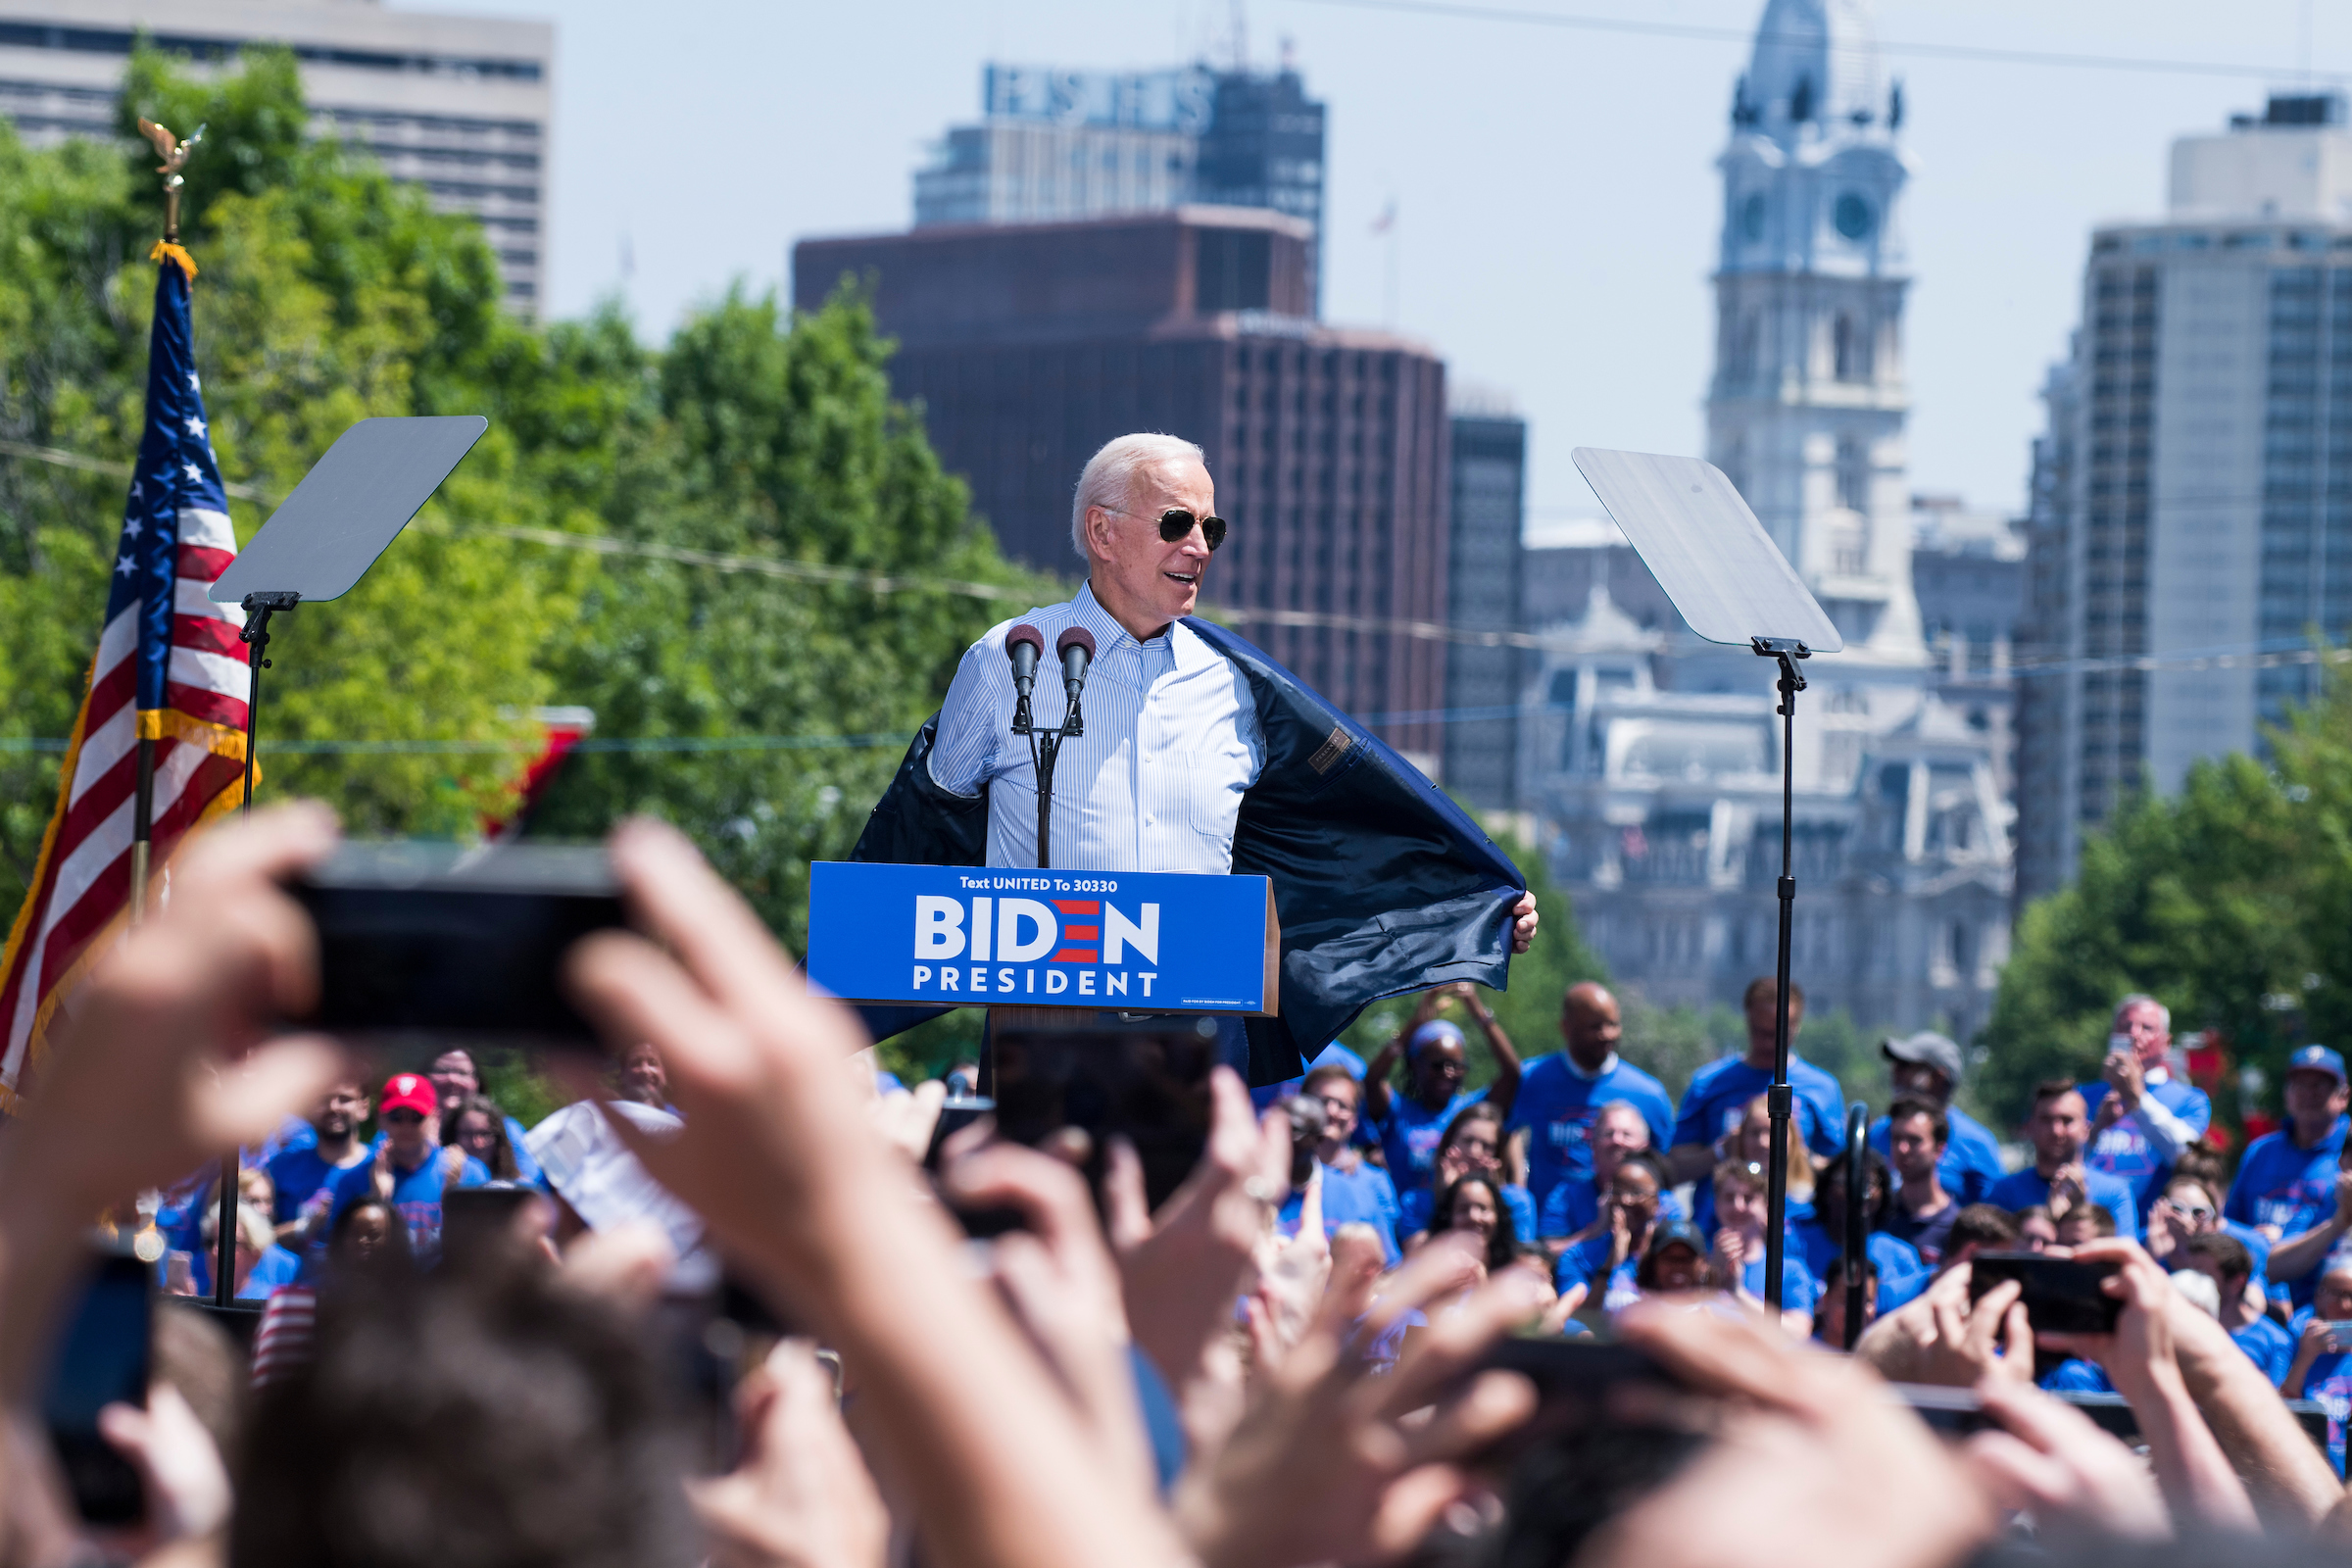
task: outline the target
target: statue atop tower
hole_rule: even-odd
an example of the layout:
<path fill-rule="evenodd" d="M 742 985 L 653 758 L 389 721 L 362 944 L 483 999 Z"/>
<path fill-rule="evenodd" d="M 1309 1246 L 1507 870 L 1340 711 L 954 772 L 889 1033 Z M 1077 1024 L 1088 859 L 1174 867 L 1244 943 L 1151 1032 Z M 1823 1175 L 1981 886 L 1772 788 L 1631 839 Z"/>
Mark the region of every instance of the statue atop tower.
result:
<path fill-rule="evenodd" d="M 1911 579 L 1901 320 L 1908 280 L 1898 216 L 1912 162 L 1897 140 L 1904 109 L 1900 86 L 1886 79 L 1873 36 L 1868 0 L 1768 0 L 1749 66 L 1734 90 L 1730 142 L 1718 162 L 1723 177 L 1722 238 L 1715 283 L 1718 322 L 1716 365 L 1707 404 L 1709 450 L 1838 623 L 1855 662 L 1919 665 L 1927 660 Z"/>

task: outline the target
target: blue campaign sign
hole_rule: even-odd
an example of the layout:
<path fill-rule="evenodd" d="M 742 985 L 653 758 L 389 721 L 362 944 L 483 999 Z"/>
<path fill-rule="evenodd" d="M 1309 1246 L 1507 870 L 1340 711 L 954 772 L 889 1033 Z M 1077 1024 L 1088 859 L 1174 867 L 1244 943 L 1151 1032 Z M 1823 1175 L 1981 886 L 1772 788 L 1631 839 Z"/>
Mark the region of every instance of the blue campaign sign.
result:
<path fill-rule="evenodd" d="M 1278 932 L 1267 878 L 1153 873 L 1112 873 L 856 862 L 817 862 L 811 868 L 808 976 L 839 998 L 858 1002 L 1024 1005 L 1265 1014 L 1276 1010 Z"/>

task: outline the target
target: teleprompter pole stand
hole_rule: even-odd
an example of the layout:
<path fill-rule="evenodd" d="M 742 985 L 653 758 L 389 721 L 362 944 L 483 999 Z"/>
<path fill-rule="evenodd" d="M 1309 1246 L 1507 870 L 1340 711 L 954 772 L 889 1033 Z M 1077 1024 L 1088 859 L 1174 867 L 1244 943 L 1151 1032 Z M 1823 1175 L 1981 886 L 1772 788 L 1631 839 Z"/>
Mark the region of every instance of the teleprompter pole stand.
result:
<path fill-rule="evenodd" d="M 269 621 L 273 612 L 293 611 L 301 596 L 296 592 L 251 592 L 241 602 L 248 618 L 239 638 L 248 645 L 249 687 L 246 724 L 242 813 L 249 817 L 253 808 L 256 742 L 262 670 L 271 666 L 266 655 L 270 640 Z M 239 1154 L 233 1152 L 223 1156 L 219 1177 L 220 1193 L 216 1218 L 213 1305 L 227 1308 L 234 1298 L 235 1223 L 238 1204 Z"/>
<path fill-rule="evenodd" d="M 1774 1314 L 1783 1311 L 1788 1158 L 1793 1097 L 1789 1082 L 1789 1005 L 1792 919 L 1795 886 L 1792 874 L 1792 751 L 1795 694 L 1806 687 L 1796 662 L 1811 656 L 1802 640 L 1757 636 L 1750 640 L 1755 655 L 1778 660 L 1780 703 L 1777 711 L 1784 718 L 1782 869 L 1777 883 L 1779 909 L 1776 972 L 1777 991 L 1773 1080 L 1767 1092 L 1770 1132 L 1766 1248 L 1766 1298 Z M 1859 1201 L 1849 1191 L 1848 1204 Z M 1849 1259 L 1849 1277 L 1857 1266 Z"/>

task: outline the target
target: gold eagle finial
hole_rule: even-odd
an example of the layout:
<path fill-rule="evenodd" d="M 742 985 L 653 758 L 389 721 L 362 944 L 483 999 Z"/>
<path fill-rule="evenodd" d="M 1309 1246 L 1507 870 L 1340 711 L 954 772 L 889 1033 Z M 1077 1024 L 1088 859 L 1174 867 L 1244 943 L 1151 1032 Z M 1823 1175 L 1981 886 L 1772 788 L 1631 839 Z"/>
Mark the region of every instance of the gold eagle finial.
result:
<path fill-rule="evenodd" d="M 153 145 L 162 162 L 156 172 L 164 176 L 163 185 L 167 200 L 166 242 L 176 242 L 178 198 L 185 181 L 180 172 L 190 154 L 202 140 L 206 126 L 202 124 L 184 141 L 178 140 L 167 126 L 140 117 L 137 122 L 139 130 Z"/>

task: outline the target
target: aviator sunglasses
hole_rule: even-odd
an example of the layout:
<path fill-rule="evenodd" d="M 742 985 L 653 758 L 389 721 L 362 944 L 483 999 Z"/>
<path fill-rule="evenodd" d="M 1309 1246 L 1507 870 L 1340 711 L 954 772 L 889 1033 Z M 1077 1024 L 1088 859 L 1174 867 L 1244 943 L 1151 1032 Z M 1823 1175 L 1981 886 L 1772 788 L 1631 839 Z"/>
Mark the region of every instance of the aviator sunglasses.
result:
<path fill-rule="evenodd" d="M 1228 526 L 1226 519 L 1215 515 L 1197 517 L 1195 514 L 1183 508 L 1171 508 L 1161 514 L 1157 519 L 1158 530 L 1163 542 L 1174 543 L 1186 538 L 1197 523 L 1201 529 L 1207 549 L 1214 554 L 1226 537 Z M 1104 508 L 1121 515 L 1139 515 L 1121 509 Z"/>

